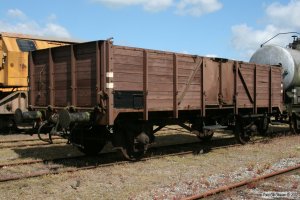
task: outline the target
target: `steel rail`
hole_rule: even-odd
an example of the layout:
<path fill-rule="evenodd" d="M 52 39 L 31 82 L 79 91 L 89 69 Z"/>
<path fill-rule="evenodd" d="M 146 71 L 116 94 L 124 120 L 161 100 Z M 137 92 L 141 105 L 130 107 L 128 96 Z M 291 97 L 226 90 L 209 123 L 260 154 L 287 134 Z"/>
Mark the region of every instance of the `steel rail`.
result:
<path fill-rule="evenodd" d="M 65 160 L 78 159 L 86 157 L 87 156 L 75 156 L 71 157 L 65 157 L 50 159 L 43 159 L 31 160 L 27 160 L 20 162 L 14 163 L 10 163 L 0 164 L 0 170 L 1 168 L 10 167 L 24 165 L 28 165 L 32 164 L 43 163 L 56 162 Z"/>
<path fill-rule="evenodd" d="M 285 169 L 276 171 L 268 174 L 242 181 L 228 185 L 224 186 L 214 189 L 208 191 L 200 194 L 198 194 L 184 198 L 183 200 L 192 200 L 201 199 L 213 196 L 224 192 L 242 187 L 259 181 L 264 180 L 290 172 L 300 169 L 300 164 L 298 164 L 298 165 L 286 168 Z"/>
<path fill-rule="evenodd" d="M 58 144 L 65 144 L 68 142 L 64 141 L 58 141 L 54 143 L 39 143 L 27 144 L 11 145 L 4 146 L 0 146 L 0 149 L 15 148 L 25 147 L 40 146 L 44 146 Z"/>
<path fill-rule="evenodd" d="M 30 139 L 16 140 L 2 140 L 1 139 L 0 144 L 5 143 L 12 143 L 23 142 L 36 141 L 40 141 L 40 139 L 36 139 L 38 138 L 34 139 Z M 51 139 L 63 139 L 65 138 L 58 137 L 54 137 Z"/>

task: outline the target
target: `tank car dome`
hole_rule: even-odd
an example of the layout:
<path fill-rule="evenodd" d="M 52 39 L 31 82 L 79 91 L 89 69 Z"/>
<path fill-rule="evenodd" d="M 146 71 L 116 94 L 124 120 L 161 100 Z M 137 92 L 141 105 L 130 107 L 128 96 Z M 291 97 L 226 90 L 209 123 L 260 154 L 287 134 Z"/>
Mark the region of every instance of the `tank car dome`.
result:
<path fill-rule="evenodd" d="M 283 69 L 282 72 L 283 81 L 283 85 L 284 89 L 288 89 L 289 87 L 294 86 L 300 83 L 298 80 L 299 75 L 298 77 L 299 71 L 298 73 L 299 66 L 297 66 L 297 60 L 299 60 L 300 59 L 299 55 L 300 55 L 299 51 L 294 50 L 285 48 L 278 46 L 273 45 L 269 45 L 261 48 L 256 51 L 252 56 L 250 60 L 250 62 L 260 64 L 281 65 Z"/>

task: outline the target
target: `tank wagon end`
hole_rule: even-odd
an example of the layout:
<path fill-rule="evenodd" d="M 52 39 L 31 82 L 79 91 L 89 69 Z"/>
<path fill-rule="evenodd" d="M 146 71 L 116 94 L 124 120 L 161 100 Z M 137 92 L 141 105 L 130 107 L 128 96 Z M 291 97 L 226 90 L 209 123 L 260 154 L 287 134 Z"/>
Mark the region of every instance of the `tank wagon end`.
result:
<path fill-rule="evenodd" d="M 294 131 L 298 133 L 300 132 L 300 39 L 296 36 L 291 36 L 294 38 L 293 42 L 285 47 L 278 46 L 274 45 L 270 45 L 264 46 L 256 51 L 251 58 L 250 61 L 252 63 L 262 64 L 279 65 L 282 67 L 282 78 L 283 86 L 282 91 L 284 95 L 284 114 L 278 117 L 281 122 L 285 117 L 289 122 Z"/>

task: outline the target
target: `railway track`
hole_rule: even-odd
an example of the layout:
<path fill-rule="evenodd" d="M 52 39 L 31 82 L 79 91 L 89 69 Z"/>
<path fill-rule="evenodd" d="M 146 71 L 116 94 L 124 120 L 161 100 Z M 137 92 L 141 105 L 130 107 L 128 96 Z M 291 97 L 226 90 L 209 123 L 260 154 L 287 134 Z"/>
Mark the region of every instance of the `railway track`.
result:
<path fill-rule="evenodd" d="M 56 141 L 56 142 L 52 144 L 48 143 L 40 143 L 26 144 L 10 145 L 0 146 L 0 149 L 14 148 L 29 147 L 40 146 L 44 146 L 56 144 L 66 144 L 66 141 Z"/>
<path fill-rule="evenodd" d="M 25 147 L 42 146 L 51 145 L 50 143 L 44 142 L 39 139 L 24 139 L 22 140 L 4 140 L 0 141 L 0 149 L 15 148 Z M 61 144 L 66 143 L 66 140 L 62 138 L 58 137 L 56 137 L 52 139 L 56 141 L 52 144 Z"/>
<path fill-rule="evenodd" d="M 231 184 L 227 185 L 214 189 L 210 190 L 200 194 L 198 194 L 184 198 L 184 200 L 192 200 L 208 198 L 216 198 L 216 196 L 226 192 L 236 190 L 249 185 L 254 185 L 258 182 L 261 181 L 265 181 L 271 178 L 272 178 L 288 174 L 292 172 L 300 171 L 300 164 L 298 164 L 298 165 L 290 167 L 270 173 L 257 177 L 246 180 Z"/>
<path fill-rule="evenodd" d="M 37 164 L 45 164 L 47 169 L 46 171 L 29 173 L 30 174 L 23 174 L 15 176 L 4 177 L 0 178 L 0 182 L 4 182 L 24 179 L 42 176 L 47 175 L 65 173 L 76 172 L 76 171 L 93 169 L 101 167 L 106 167 L 125 164 L 132 163 L 132 161 L 124 161 L 118 152 L 110 152 L 106 153 L 102 153 L 95 157 L 81 156 L 69 157 L 50 159 L 45 159 L 31 160 L 14 163 L 8 163 L 0 164 L 0 169 L 23 166 L 27 166 Z M 210 151 L 222 148 L 228 148 L 232 147 L 241 146 L 240 144 L 236 144 L 234 138 L 223 138 L 221 139 L 212 140 L 211 143 L 206 143 L 196 142 L 183 144 L 179 144 L 164 146 L 154 147 L 150 148 L 144 158 L 138 161 L 144 161 L 166 157 L 175 156 L 181 156 L 191 154 L 200 154 L 207 153 Z M 257 143 L 263 143 L 268 142 L 272 138 L 259 138 L 251 141 L 252 144 Z M 47 166 L 49 163 L 56 164 L 60 164 L 64 166 L 72 166 L 71 168 L 63 167 L 54 167 L 54 170 L 51 169 L 51 165 L 48 169 Z M 69 164 L 73 162 L 74 164 Z"/>
<path fill-rule="evenodd" d="M 2 169 L 25 165 L 31 165 L 40 163 L 45 164 L 51 163 L 69 165 L 68 163 L 72 162 L 76 162 L 76 167 L 74 168 L 59 170 L 58 169 L 39 172 L 35 172 L 28 174 L 24 174 L 15 176 L 0 178 L 0 182 L 4 182 L 36 177 L 46 175 L 75 172 L 82 170 L 94 169 L 100 167 L 107 167 L 115 165 L 126 164 L 133 162 L 131 161 L 124 161 L 118 152 L 111 152 L 107 153 L 103 153 L 96 157 L 79 156 L 73 157 L 50 159 L 42 160 L 44 159 L 29 161 L 24 161 L 16 163 L 8 163 L 0 165 L 0 169 Z M 138 161 L 145 161 L 153 159 L 156 159 L 168 156 L 178 156 L 182 155 L 204 153 L 214 149 L 221 148 L 227 148 L 235 146 L 239 146 L 239 144 L 235 144 L 233 138 L 226 139 L 214 140 L 211 145 L 206 144 L 199 146 L 202 142 L 198 142 L 183 144 L 178 144 L 158 147 L 154 147 L 150 148 L 148 152 L 143 159 Z M 86 165 L 88 161 L 88 166 Z"/>
<path fill-rule="evenodd" d="M 25 142 L 29 142 L 40 141 L 40 139 L 36 138 L 34 139 L 27 139 L 15 140 L 17 139 L 13 140 L 2 140 L 1 139 L 0 144 L 11 143 Z M 61 139 L 61 137 L 54 137 L 51 139 Z"/>

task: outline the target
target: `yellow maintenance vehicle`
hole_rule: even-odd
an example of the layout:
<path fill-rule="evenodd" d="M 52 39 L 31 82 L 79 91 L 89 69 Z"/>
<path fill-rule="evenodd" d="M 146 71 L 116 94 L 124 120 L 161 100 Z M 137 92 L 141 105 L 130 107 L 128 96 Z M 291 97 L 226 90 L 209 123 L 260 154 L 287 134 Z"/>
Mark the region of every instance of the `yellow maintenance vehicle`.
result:
<path fill-rule="evenodd" d="M 61 39 L 55 39 L 35 36 L 20 34 L 0 32 L 0 131 L 4 128 L 12 127 L 14 124 L 13 119 L 14 113 L 17 108 L 24 110 L 26 110 L 28 106 L 27 100 L 28 94 L 28 52 L 40 49 L 43 49 L 60 46 L 77 43 L 73 41 L 69 41 Z"/>

